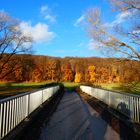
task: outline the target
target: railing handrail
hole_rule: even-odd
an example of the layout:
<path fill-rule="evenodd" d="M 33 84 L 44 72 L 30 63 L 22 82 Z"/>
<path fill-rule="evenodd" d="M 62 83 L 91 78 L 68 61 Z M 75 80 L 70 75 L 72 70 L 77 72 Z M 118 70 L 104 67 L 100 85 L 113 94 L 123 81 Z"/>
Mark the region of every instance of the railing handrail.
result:
<path fill-rule="evenodd" d="M 17 95 L 11 96 L 7 98 L 0 100 L 0 140 L 3 138 L 11 131 L 21 122 L 26 118 L 33 112 L 42 104 L 46 101 L 53 97 L 56 92 L 57 94 L 57 90 L 58 92 L 60 88 L 59 84 L 57 85 L 49 86 L 42 88 L 39 89 L 35 91 L 22 93 Z"/>
<path fill-rule="evenodd" d="M 25 92 L 17 94 L 18 95 L 9 96 L 5 98 L 0 99 L 0 103 L 6 102 L 6 101 L 18 98 L 19 97 L 25 96 L 26 95 L 31 94 L 35 92 L 49 88 L 51 88 L 59 85 L 55 85 L 53 86 L 49 86 L 37 89 L 35 89 L 32 91 Z"/>
<path fill-rule="evenodd" d="M 108 106 L 117 110 L 129 118 L 133 121 L 135 122 L 139 122 L 140 124 L 140 96 L 127 93 L 123 94 L 123 93 L 107 90 L 102 89 L 94 87 L 81 85 L 80 87 L 82 91 L 99 100 L 103 102 L 108 105 Z"/>
<path fill-rule="evenodd" d="M 122 94 L 135 97 L 140 97 L 140 95 L 135 94 L 131 93 L 129 93 L 118 91 L 111 90 L 98 87 L 96 87 L 85 85 L 81 85 L 79 86 L 84 86 L 91 87 L 97 89 L 108 91 L 120 94 Z"/>

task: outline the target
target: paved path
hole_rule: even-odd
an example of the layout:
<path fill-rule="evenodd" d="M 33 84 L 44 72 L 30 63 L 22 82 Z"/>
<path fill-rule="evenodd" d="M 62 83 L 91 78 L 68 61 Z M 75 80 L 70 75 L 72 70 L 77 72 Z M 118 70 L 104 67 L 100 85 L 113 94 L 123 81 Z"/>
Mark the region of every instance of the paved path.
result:
<path fill-rule="evenodd" d="M 66 91 L 56 111 L 52 116 L 48 124 L 42 128 L 40 138 L 38 139 L 43 140 L 119 140 L 121 139 L 118 133 L 111 128 L 101 117 L 98 113 L 94 110 L 85 102 L 78 96 L 76 92 Z"/>

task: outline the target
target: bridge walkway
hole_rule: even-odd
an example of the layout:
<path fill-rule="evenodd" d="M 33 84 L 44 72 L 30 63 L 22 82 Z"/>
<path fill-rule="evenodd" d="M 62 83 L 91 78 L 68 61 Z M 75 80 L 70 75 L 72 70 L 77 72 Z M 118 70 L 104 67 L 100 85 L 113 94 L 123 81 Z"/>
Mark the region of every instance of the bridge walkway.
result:
<path fill-rule="evenodd" d="M 92 108 L 84 101 L 83 101 L 77 93 L 73 91 L 66 91 L 56 110 L 52 116 L 49 122 L 41 129 L 41 133 L 39 139 L 40 140 L 118 140 L 122 139 L 119 134 L 108 125 L 101 117 L 101 115 Z"/>

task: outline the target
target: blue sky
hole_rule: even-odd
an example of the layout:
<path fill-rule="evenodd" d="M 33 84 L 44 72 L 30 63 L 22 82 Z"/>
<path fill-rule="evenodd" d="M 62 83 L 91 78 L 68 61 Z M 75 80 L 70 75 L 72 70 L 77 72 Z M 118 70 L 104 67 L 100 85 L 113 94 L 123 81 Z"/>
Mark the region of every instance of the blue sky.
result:
<path fill-rule="evenodd" d="M 45 55 L 65 57 L 66 56 L 81 56 L 86 57 L 93 56 L 97 56 L 101 57 L 102 55 L 98 52 L 96 50 L 92 49 L 91 48 L 90 38 L 88 37 L 84 26 L 79 25 L 80 19 L 86 10 L 87 8 L 99 6 L 103 12 L 103 18 L 108 22 L 112 22 L 117 13 L 113 13 L 108 4 L 107 0 L 11 0 L 1 0 L 0 9 L 2 11 L 9 13 L 12 17 L 17 18 L 21 21 L 21 26 L 25 33 L 32 33 L 35 40 L 33 47 L 35 54 L 40 54 Z"/>

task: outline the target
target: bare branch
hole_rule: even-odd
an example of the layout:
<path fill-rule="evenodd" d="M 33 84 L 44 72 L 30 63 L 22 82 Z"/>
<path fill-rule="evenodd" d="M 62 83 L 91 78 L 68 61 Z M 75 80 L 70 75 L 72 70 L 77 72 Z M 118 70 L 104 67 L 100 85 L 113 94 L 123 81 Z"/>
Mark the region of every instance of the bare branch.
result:
<path fill-rule="evenodd" d="M 29 51 L 31 47 L 27 47 L 26 44 L 30 43 L 31 45 L 32 41 L 32 38 L 29 36 L 23 35 L 22 31 L 21 30 L 19 24 L 21 23 L 15 19 L 11 17 L 7 14 L 2 12 L 0 12 L 0 76 L 5 66 L 10 63 L 15 63 L 11 61 L 10 61 L 15 54 L 20 53 L 24 53 Z M 6 54 L 8 55 L 5 55 Z"/>

